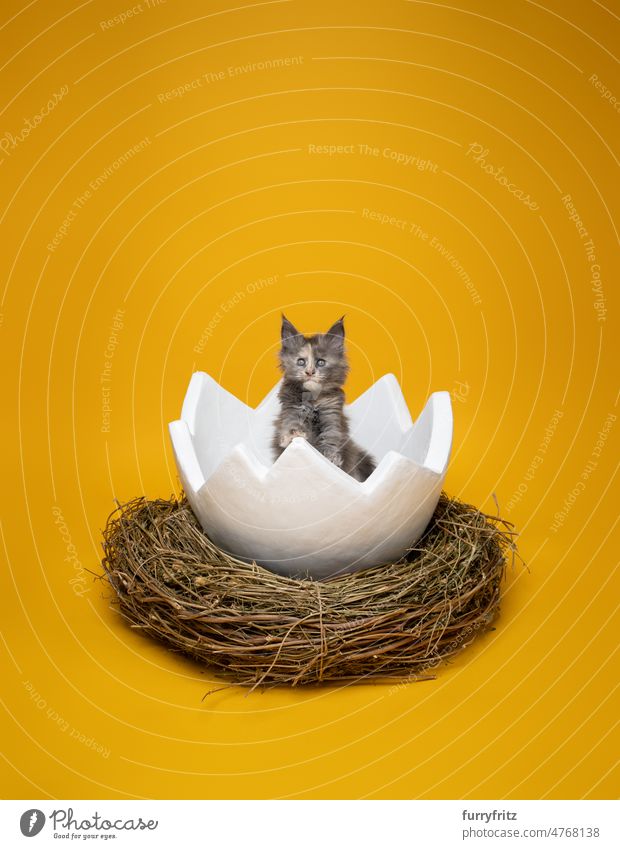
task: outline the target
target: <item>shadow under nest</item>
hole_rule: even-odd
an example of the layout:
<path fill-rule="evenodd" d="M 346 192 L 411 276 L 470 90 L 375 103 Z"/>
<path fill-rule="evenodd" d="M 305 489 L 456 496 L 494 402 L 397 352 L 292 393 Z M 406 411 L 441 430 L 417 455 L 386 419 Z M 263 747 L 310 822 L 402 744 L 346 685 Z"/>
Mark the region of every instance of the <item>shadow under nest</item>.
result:
<path fill-rule="evenodd" d="M 489 629 L 499 610 L 500 587 L 510 553 L 513 563 L 516 552 L 512 524 L 442 493 L 433 517 L 421 540 L 399 561 L 324 581 L 298 580 L 280 576 L 259 565 L 243 563 L 220 550 L 204 534 L 185 498 L 165 500 L 136 499 L 120 506 L 108 519 L 103 540 L 105 573 L 118 598 L 119 610 L 132 626 L 212 668 L 230 682 L 255 687 L 263 685 L 298 685 L 333 681 L 366 682 L 370 680 L 423 680 L 434 677 L 432 671 L 438 664 L 459 653 L 481 633 Z"/>

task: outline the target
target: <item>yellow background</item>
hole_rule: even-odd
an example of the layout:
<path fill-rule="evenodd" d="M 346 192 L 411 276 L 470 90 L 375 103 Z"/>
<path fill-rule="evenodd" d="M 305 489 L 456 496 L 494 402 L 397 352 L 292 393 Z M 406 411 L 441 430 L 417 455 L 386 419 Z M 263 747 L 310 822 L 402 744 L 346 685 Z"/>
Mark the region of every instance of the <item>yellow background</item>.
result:
<path fill-rule="evenodd" d="M 1 579 L 3 797 L 205 797 L 592 798 L 616 796 L 614 654 L 617 632 L 617 492 L 612 496 L 618 449 L 618 164 L 620 115 L 608 96 L 619 98 L 619 2 L 350 2 L 281 0 L 259 3 L 140 1 L 129 18 L 105 23 L 131 7 L 123 2 L 7 2 L 2 9 L 1 222 L 3 472 L 0 549 L 6 564 Z M 282 309 L 304 331 L 323 329 L 345 312 L 352 365 L 349 400 L 385 372 L 395 372 L 416 415 L 431 390 L 448 389 L 454 398 L 455 438 L 446 491 L 494 513 L 493 493 L 520 533 L 520 551 L 530 568 L 509 571 L 498 626 L 429 683 L 246 692 L 233 687 L 202 699 L 213 682 L 209 673 L 128 629 L 110 607 L 109 593 L 87 570 L 99 573 L 100 531 L 116 498 L 168 496 L 178 485 L 167 433 L 194 369 L 205 370 L 253 405 L 276 381 L 275 355 Z M 533 210 L 483 167 L 486 163 L 532 200 Z M 589 236 L 581 236 L 563 199 L 568 193 Z M 311 145 L 353 145 L 352 152 L 313 153 Z M 109 432 L 102 432 L 104 388 L 110 403 Z M 40 110 L 65 85 L 67 92 L 46 116 Z M 540 448 L 555 410 L 561 411 L 546 449 Z M 601 291 L 592 290 L 592 264 L 600 266 Z M 382 223 L 363 214 L 365 208 L 395 219 Z M 475 143 L 487 151 L 481 163 L 468 151 Z M 389 150 L 413 158 L 395 162 Z M 592 238 L 596 261 L 585 253 Z"/>

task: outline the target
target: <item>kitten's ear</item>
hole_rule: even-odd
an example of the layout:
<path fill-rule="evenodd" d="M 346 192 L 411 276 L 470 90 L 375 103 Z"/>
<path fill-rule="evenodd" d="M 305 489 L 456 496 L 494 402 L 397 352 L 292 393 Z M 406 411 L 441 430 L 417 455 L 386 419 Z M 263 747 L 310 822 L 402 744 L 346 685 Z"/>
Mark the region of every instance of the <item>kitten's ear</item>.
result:
<path fill-rule="evenodd" d="M 293 337 L 299 335 L 299 332 L 289 320 L 282 313 L 281 338 L 283 345 Z"/>
<path fill-rule="evenodd" d="M 345 333 L 344 326 L 344 315 L 327 331 L 326 335 L 329 343 L 339 350 L 343 350 L 344 344 Z"/>

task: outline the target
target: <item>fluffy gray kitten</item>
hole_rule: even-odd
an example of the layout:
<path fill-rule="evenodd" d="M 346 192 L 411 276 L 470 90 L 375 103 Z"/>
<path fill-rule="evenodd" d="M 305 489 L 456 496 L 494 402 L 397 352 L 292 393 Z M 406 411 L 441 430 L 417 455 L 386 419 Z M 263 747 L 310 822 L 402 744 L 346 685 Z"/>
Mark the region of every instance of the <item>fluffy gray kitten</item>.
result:
<path fill-rule="evenodd" d="M 276 419 L 272 447 L 275 460 L 295 437 L 303 437 L 329 460 L 359 481 L 365 480 L 375 468 L 375 460 L 350 438 L 348 421 L 344 412 L 345 395 L 342 388 L 349 369 L 344 343 L 345 336 L 343 318 L 336 322 L 325 334 L 303 335 L 282 315 L 280 362 L 284 378 L 279 393 L 281 411 Z"/>

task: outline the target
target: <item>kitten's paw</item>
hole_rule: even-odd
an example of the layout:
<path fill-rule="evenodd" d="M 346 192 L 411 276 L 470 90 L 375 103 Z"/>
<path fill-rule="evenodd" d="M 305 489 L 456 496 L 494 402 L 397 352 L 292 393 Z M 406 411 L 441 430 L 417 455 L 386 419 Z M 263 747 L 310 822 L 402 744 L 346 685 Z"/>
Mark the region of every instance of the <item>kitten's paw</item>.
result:
<path fill-rule="evenodd" d="M 281 448 L 286 448 L 291 442 L 295 437 L 307 438 L 307 435 L 304 431 L 295 429 L 290 431 L 287 433 L 282 435 L 279 444 Z"/>
<path fill-rule="evenodd" d="M 341 468 L 343 460 L 341 453 L 335 448 L 328 448 L 323 452 L 325 457 L 337 466 Z"/>

